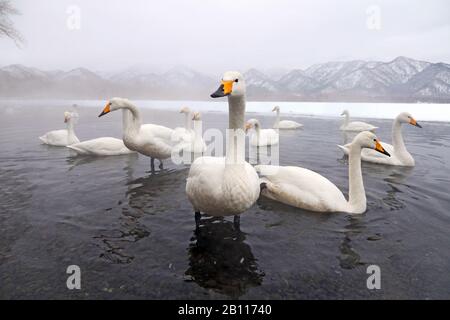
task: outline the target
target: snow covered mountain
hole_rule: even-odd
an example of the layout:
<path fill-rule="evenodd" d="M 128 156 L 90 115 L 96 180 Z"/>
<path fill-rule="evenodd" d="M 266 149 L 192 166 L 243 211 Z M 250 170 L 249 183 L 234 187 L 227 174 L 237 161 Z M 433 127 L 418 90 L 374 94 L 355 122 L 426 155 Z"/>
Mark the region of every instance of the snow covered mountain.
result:
<path fill-rule="evenodd" d="M 283 74 L 250 69 L 243 74 L 246 80 L 248 97 L 252 100 L 344 101 L 423 102 L 450 102 L 450 65 L 443 63 L 432 63 L 404 57 L 399 57 L 389 62 L 355 60 L 343 62 L 330 62 L 314 65 L 304 70 L 297 69 L 288 71 Z M 176 67 L 164 72 L 156 72 L 143 68 L 133 68 L 117 73 L 100 73 L 81 68 L 68 71 L 44 71 L 20 65 L 10 65 L 0 69 L 0 97 L 53 98 L 94 98 L 105 99 L 112 96 L 124 96 L 136 99 L 208 99 L 210 93 L 216 89 L 219 78 L 215 79 L 209 76 L 182 66 Z"/>

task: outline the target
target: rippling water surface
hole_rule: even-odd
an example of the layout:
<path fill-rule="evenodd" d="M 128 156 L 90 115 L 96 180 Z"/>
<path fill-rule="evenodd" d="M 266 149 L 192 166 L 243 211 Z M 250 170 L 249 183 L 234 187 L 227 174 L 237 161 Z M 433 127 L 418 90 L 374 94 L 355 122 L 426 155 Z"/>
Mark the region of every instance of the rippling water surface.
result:
<path fill-rule="evenodd" d="M 0 110 L 0 298 L 60 298 L 64 299 L 83 298 L 189 298 L 293 299 L 350 298 L 450 298 L 450 170 L 450 126 L 446 123 L 422 122 L 423 130 L 407 125 L 403 129 L 407 147 L 416 160 L 416 167 L 411 169 L 362 163 L 368 203 L 368 212 L 359 216 L 311 213 L 261 198 L 254 207 L 241 216 L 241 229 L 236 231 L 230 218 L 224 219 L 203 217 L 199 229 L 195 230 L 194 214 L 184 192 L 188 167 L 166 163 L 164 170 L 151 173 L 148 158 L 136 155 L 112 157 L 77 157 L 68 149 L 41 145 L 38 136 L 50 130 L 62 128 L 64 106 L 14 105 L 2 101 Z M 347 194 L 348 189 L 347 162 L 336 146 L 351 138 L 343 136 L 338 129 L 340 119 L 297 117 L 305 126 L 304 130 L 281 133 L 280 162 L 284 165 L 299 165 L 316 171 L 327 177 Z M 81 140 L 104 136 L 121 137 L 121 115 L 118 111 L 98 120 L 100 108 L 81 108 L 76 133 Z M 143 110 L 144 121 L 182 127 L 183 118 L 174 111 Z M 72 264 L 80 265 L 82 275 L 82 291 L 66 289 L 66 267 Z M 381 266 L 382 290 L 371 291 L 366 288 L 366 267 L 372 264 Z M 203 115 L 204 127 L 225 129 L 227 122 L 226 114 L 209 113 Z M 378 137 L 390 142 L 391 120 L 369 120 L 379 127 Z M 258 115 L 263 127 L 271 126 L 274 119 L 268 115 Z"/>

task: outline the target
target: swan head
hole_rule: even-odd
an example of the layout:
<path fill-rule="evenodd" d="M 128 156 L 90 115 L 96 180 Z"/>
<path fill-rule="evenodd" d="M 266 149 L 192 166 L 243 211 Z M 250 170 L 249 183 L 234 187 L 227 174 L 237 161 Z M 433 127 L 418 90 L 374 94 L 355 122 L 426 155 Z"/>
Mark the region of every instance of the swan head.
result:
<path fill-rule="evenodd" d="M 406 112 L 402 112 L 397 116 L 396 120 L 400 122 L 401 123 L 405 123 L 410 124 L 417 127 L 422 128 L 422 126 L 414 119 L 410 113 Z"/>
<path fill-rule="evenodd" d="M 341 114 L 341 116 L 347 115 L 348 116 L 349 115 L 349 111 L 348 110 L 344 110 Z"/>
<path fill-rule="evenodd" d="M 179 112 L 179 113 L 188 114 L 190 113 L 190 108 L 188 107 L 182 107 Z"/>
<path fill-rule="evenodd" d="M 78 116 L 79 115 L 75 112 L 71 112 L 68 111 L 64 112 L 64 123 L 66 123 L 73 119 L 76 119 Z"/>
<path fill-rule="evenodd" d="M 109 113 L 110 112 L 115 111 L 119 109 L 123 108 L 128 104 L 130 103 L 128 99 L 121 98 L 117 98 L 117 97 L 109 100 L 106 104 L 104 108 L 98 117 L 100 117 Z"/>
<path fill-rule="evenodd" d="M 215 98 L 227 96 L 240 97 L 244 96 L 246 91 L 245 82 L 243 77 L 240 72 L 234 71 L 225 72 L 222 78 L 221 83 L 219 87 L 210 97 Z"/>
<path fill-rule="evenodd" d="M 65 113 L 64 111 L 64 123 L 66 123 L 70 120 L 71 116 L 71 113 L 66 111 Z"/>
<path fill-rule="evenodd" d="M 279 106 L 275 106 L 272 110 L 272 112 L 279 112 L 280 111 L 280 107 Z"/>
<path fill-rule="evenodd" d="M 364 131 L 360 133 L 353 139 L 352 145 L 356 145 L 362 148 L 374 149 L 375 150 L 390 157 L 390 154 L 384 149 L 376 135 L 373 133 L 368 131 Z"/>
<path fill-rule="evenodd" d="M 245 133 L 247 133 L 250 129 L 255 128 L 255 129 L 259 127 L 259 121 L 256 119 L 249 119 L 245 124 Z"/>
<path fill-rule="evenodd" d="M 195 112 L 194 111 L 192 120 L 195 121 L 199 121 L 201 120 L 201 116 L 200 112 Z"/>

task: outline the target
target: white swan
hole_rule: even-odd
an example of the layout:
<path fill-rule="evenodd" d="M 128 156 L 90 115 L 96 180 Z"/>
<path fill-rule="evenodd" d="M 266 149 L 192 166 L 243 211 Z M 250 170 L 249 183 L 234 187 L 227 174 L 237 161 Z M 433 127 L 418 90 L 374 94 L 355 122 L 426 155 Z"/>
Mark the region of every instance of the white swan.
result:
<path fill-rule="evenodd" d="M 86 155 L 107 156 L 128 154 L 136 152 L 127 148 L 123 142 L 123 140 L 110 137 L 102 137 L 77 143 L 66 147 L 74 150 L 77 154 L 82 155 Z"/>
<path fill-rule="evenodd" d="M 190 141 L 193 135 L 193 132 L 191 126 L 191 117 L 192 113 L 189 107 L 182 107 L 179 112 L 185 116 L 185 123 L 184 127 L 178 127 L 174 129 L 174 134 L 173 139 L 176 140 Z"/>
<path fill-rule="evenodd" d="M 201 154 L 206 151 L 206 145 L 202 137 L 202 127 L 201 114 L 198 112 L 194 112 L 192 120 L 194 129 L 188 140 L 187 139 L 183 142 L 178 145 L 178 148 L 183 150 L 184 152 L 193 153 L 197 153 Z"/>
<path fill-rule="evenodd" d="M 352 131 L 356 132 L 367 131 L 373 131 L 378 128 L 370 124 L 364 122 L 358 121 L 349 122 L 350 120 L 349 112 L 348 110 L 344 110 L 341 114 L 341 116 L 345 115 L 344 123 L 341 125 L 340 130 L 345 131 Z"/>
<path fill-rule="evenodd" d="M 349 158 L 349 200 L 347 201 L 341 191 L 331 182 L 321 175 L 313 171 L 299 167 L 287 166 L 273 166 L 261 165 L 256 167 L 257 171 L 263 176 L 261 179 L 261 190 L 262 195 L 289 205 L 312 211 L 321 212 L 343 212 L 355 214 L 360 214 L 366 212 L 366 198 L 361 169 L 361 149 L 368 148 L 374 149 L 389 156 L 373 133 L 366 131 L 358 134 L 349 146 L 350 153 Z"/>
<path fill-rule="evenodd" d="M 108 101 L 99 117 L 122 108 L 123 116 L 123 141 L 126 147 L 131 150 L 136 151 L 151 158 L 151 165 L 154 169 L 154 159 L 158 159 L 160 162 L 160 168 L 162 168 L 162 161 L 170 157 L 174 146 L 174 145 L 180 141 L 173 141 L 173 130 L 164 126 L 149 124 L 141 124 L 141 118 L 138 108 L 131 103 L 128 99 L 118 98 L 114 98 Z"/>
<path fill-rule="evenodd" d="M 67 129 L 60 130 L 56 130 L 48 132 L 38 138 L 45 144 L 56 146 L 65 146 L 80 142 L 76 135 L 74 131 L 74 127 L 77 117 L 78 119 L 78 114 L 75 112 L 70 112 L 66 111 L 64 114 L 64 121 L 67 125 Z"/>
<path fill-rule="evenodd" d="M 277 145 L 279 142 L 279 136 L 277 131 L 273 129 L 261 129 L 260 122 L 256 119 L 250 119 L 245 123 L 245 128 L 246 134 L 249 130 L 254 129 L 255 133 L 251 135 L 250 140 L 250 144 L 254 146 L 264 146 Z"/>
<path fill-rule="evenodd" d="M 186 186 L 186 193 L 189 200 L 192 204 L 196 213 L 197 222 L 201 212 L 214 216 L 224 216 L 235 215 L 235 222 L 239 221 L 239 215 L 252 206 L 258 200 L 260 189 L 258 176 L 255 170 L 245 159 L 245 137 L 244 128 L 245 106 L 245 82 L 240 72 L 226 72 L 223 77 L 220 88 L 210 96 L 214 98 L 227 96 L 229 107 L 229 130 L 227 130 L 227 149 L 225 157 L 201 157 L 195 160 L 190 169 Z"/>
<path fill-rule="evenodd" d="M 362 152 L 362 160 L 365 161 L 380 164 L 400 166 L 414 166 L 415 164 L 414 158 L 411 155 L 407 150 L 403 138 L 401 128 L 402 123 L 407 123 L 417 127 L 422 128 L 412 116 L 412 115 L 406 112 L 404 112 L 399 114 L 393 122 L 392 131 L 392 137 L 393 145 L 383 142 L 384 149 L 391 154 L 391 157 L 380 156 L 379 153 L 369 149 L 364 149 Z M 348 144 L 344 146 L 338 146 L 343 150 L 345 154 L 348 154 L 349 150 Z"/>
<path fill-rule="evenodd" d="M 275 106 L 272 111 L 277 113 L 276 120 L 273 126 L 274 129 L 298 129 L 303 127 L 303 125 L 297 122 L 289 120 L 280 120 L 280 108 L 279 106 Z"/>

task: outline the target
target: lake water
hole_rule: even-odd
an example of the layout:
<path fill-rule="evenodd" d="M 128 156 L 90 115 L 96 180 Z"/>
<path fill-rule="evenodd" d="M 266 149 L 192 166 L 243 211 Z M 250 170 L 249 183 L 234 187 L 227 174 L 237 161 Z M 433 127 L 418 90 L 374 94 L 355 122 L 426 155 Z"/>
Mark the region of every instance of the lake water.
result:
<path fill-rule="evenodd" d="M 37 137 L 50 130 L 64 128 L 63 113 L 72 102 L 36 102 L 2 101 L 0 107 L 0 298 L 133 299 L 205 299 L 228 298 L 253 299 L 337 299 L 346 298 L 369 299 L 407 299 L 450 298 L 450 169 L 450 125 L 445 122 L 432 122 L 423 120 L 450 120 L 448 106 L 408 105 L 352 105 L 355 116 L 382 114 L 381 118 L 390 118 L 400 111 L 410 111 L 424 127 L 403 126 L 407 148 L 417 161 L 414 168 L 396 168 L 363 163 L 363 172 L 368 204 L 368 211 L 359 217 L 342 214 L 318 214 L 297 209 L 262 198 L 241 217 L 241 230 L 235 230 L 231 218 L 222 219 L 203 217 L 199 229 L 195 228 L 194 214 L 184 192 L 188 166 L 176 166 L 166 161 L 164 170 L 151 174 L 148 158 L 138 155 L 111 157 L 75 157 L 69 149 L 42 145 Z M 313 114 L 304 108 L 285 117 L 304 123 L 304 130 L 281 132 L 280 159 L 281 165 L 298 165 L 317 171 L 330 179 L 347 195 L 348 188 L 347 161 L 336 146 L 346 139 L 338 129 L 341 119 L 332 116 L 341 111 L 343 103 L 321 108 L 314 117 L 297 114 Z M 80 140 L 104 136 L 121 137 L 121 112 L 97 118 L 105 102 L 78 102 L 80 118 L 75 130 Z M 225 103 L 189 102 L 145 102 L 142 113 L 145 123 L 157 123 L 173 127 L 183 125 L 183 117 L 174 110 L 185 104 L 198 109 L 224 111 Z M 226 129 L 227 116 L 219 112 L 204 112 L 204 128 Z M 80 266 L 82 290 L 68 290 L 66 268 L 73 264 Z M 266 103 L 259 109 L 255 103 L 249 105 L 249 111 L 262 113 L 257 115 L 264 128 L 272 125 L 274 116 L 268 112 L 275 103 Z M 371 264 L 381 268 L 381 290 L 368 290 L 366 269 Z M 391 120 L 369 119 L 370 123 L 380 127 L 377 136 L 390 143 Z"/>

